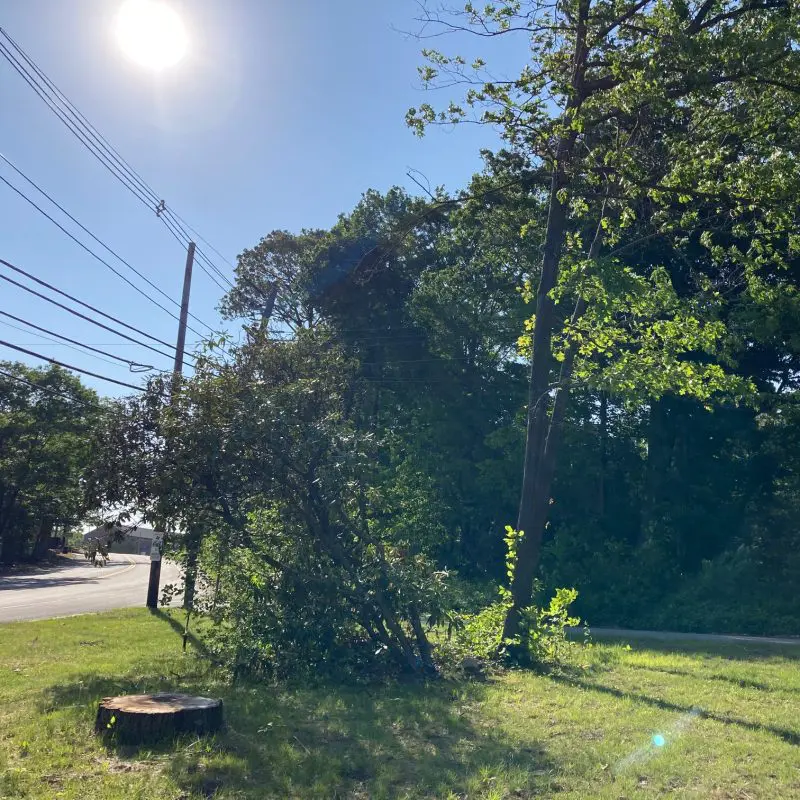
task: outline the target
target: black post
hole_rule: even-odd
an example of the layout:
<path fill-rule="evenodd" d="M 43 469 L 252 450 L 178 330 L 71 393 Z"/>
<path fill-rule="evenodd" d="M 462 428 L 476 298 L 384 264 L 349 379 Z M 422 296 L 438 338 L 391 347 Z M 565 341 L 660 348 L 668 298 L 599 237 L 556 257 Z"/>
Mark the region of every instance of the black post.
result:
<path fill-rule="evenodd" d="M 161 566 L 160 558 L 157 560 L 151 560 L 150 567 L 150 573 L 147 596 L 146 605 L 148 608 L 155 609 L 158 607 L 158 596 L 160 580 Z"/>
<path fill-rule="evenodd" d="M 149 580 L 146 604 L 149 609 L 156 609 L 158 606 L 158 595 L 160 582 L 161 564 L 161 557 L 162 543 L 160 537 L 154 537 L 151 544 L 151 550 L 150 555 L 151 559 Z"/>

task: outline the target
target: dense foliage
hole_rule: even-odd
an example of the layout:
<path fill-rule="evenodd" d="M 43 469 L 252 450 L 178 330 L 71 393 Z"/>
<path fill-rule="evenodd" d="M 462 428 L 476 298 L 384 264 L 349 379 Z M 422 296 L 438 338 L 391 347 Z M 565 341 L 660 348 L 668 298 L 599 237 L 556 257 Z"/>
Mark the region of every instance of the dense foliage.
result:
<path fill-rule="evenodd" d="M 439 113 L 428 103 L 409 111 L 408 122 L 421 135 L 430 125 L 473 122 L 498 126 L 508 148 L 496 158 L 516 180 L 539 188 L 547 207 L 541 256 L 525 290 L 536 306 L 524 341 L 530 360 L 525 452 L 517 529 L 524 531 L 505 629 L 507 638 L 519 635 L 540 562 L 570 398 L 577 387 L 603 392 L 627 403 L 658 403 L 673 396 L 695 399 L 708 406 L 724 400 L 746 400 L 754 386 L 735 371 L 727 304 L 733 294 L 752 310 L 776 295 L 775 277 L 798 253 L 796 230 L 800 180 L 796 76 L 800 63 L 798 18 L 791 2 L 571 0 L 553 3 L 517 0 L 478 7 L 469 2 L 459 11 L 423 7 L 424 23 L 441 34 L 464 30 L 482 38 L 524 37 L 530 56 L 518 75 L 510 80 L 497 80 L 489 63 L 429 49 L 420 75 L 426 84 L 464 87 L 463 103 L 453 102 Z"/>
<path fill-rule="evenodd" d="M 40 558 L 49 546 L 51 537 L 65 535 L 80 522 L 88 509 L 82 481 L 93 459 L 92 435 L 101 413 L 95 393 L 82 386 L 79 380 L 60 368 L 32 369 L 18 363 L 0 362 L 0 563 L 6 565 L 25 560 Z"/>
<path fill-rule="evenodd" d="M 427 29 L 474 31 L 481 37 L 525 36 L 531 60 L 513 81 L 489 79 L 486 64 L 428 50 L 423 80 L 467 87 L 463 105 L 412 108 L 408 120 L 415 129 L 470 120 L 497 126 L 506 142 L 462 193 L 413 198 L 399 188 L 369 192 L 328 230 L 274 231 L 240 255 L 235 288 L 222 300 L 223 314 L 243 323 L 242 341 L 201 356 L 194 376 L 171 389 L 157 381 L 103 430 L 104 451 L 88 482 L 92 496 L 108 507 L 130 509 L 177 532 L 171 543 L 213 620 L 213 645 L 234 669 L 284 674 L 295 669 L 434 669 L 435 628 L 459 631 L 444 651 L 487 658 L 520 649 L 539 662 L 558 659 L 573 606 L 589 623 L 763 633 L 800 630 L 795 588 L 800 577 L 800 422 L 795 401 L 800 373 L 799 239 L 800 133 L 798 21 L 786 2 L 641 2 L 565 0 L 557 3 L 506 2 L 478 10 L 424 12 Z M 504 537 L 514 556 L 504 568 Z"/>

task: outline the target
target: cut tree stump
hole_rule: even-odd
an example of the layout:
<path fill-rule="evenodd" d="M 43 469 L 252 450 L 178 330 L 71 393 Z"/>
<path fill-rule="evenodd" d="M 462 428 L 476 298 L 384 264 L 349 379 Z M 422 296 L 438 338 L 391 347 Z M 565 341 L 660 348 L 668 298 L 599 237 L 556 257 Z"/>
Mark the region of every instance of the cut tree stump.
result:
<path fill-rule="evenodd" d="M 216 731 L 221 727 L 223 718 L 222 700 L 170 693 L 143 694 L 103 698 L 98 707 L 95 728 L 97 733 L 111 736 L 121 742 L 132 743 L 149 742 L 186 732 L 200 734 Z"/>

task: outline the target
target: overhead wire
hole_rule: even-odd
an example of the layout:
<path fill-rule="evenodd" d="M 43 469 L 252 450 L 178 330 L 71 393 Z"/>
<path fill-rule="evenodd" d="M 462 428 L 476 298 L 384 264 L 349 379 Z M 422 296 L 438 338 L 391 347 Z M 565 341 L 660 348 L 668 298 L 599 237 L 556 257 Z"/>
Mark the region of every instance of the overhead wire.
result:
<path fill-rule="evenodd" d="M 55 95 L 57 100 L 85 131 L 98 143 L 128 175 L 132 176 L 133 181 L 145 195 L 150 195 L 155 203 L 160 202 L 157 194 L 99 131 L 80 111 L 75 105 L 46 74 L 4 28 L 0 27 L 0 34 L 5 38 L 51 92 Z"/>
<path fill-rule="evenodd" d="M 3 259 L 0 258 L 0 263 L 57 293 L 117 324 L 171 349 L 172 355 L 112 328 L 33 289 L 5 275 L 0 274 L 0 278 L 64 310 L 120 337 L 170 359 L 174 358 L 174 346 L 99 309 L 61 290 Z"/>
<path fill-rule="evenodd" d="M 57 344 L 60 343 L 48 337 L 55 337 L 64 341 L 70 347 L 78 352 L 85 352 L 77 348 L 79 347 L 102 355 L 100 356 L 92 356 L 108 363 L 120 362 L 126 364 L 132 372 L 156 371 L 154 366 L 140 363 L 108 352 L 91 345 L 55 332 L 12 314 L 6 311 L 0 310 L 0 314 L 48 335 L 41 337 Z M 24 332 L 30 332 L 16 326 L 10 326 Z"/>
<path fill-rule="evenodd" d="M 107 409 L 97 403 L 89 403 L 77 397 L 60 392 L 51 388 L 40 385 L 2 369 L 0 369 L 0 374 L 6 377 L 19 382 L 32 388 L 39 391 L 69 400 L 83 406 L 103 411 Z"/>
<path fill-rule="evenodd" d="M 38 334 L 26 328 L 8 322 L 4 320 L 0 320 L 0 324 L 10 329 L 24 333 L 37 338 L 35 342 L 17 341 L 16 344 L 22 346 L 38 346 L 45 342 L 50 346 L 63 346 L 81 354 L 86 355 L 114 366 L 119 366 L 112 361 L 101 356 L 93 355 L 67 343 L 59 342 L 55 339 L 42 334 Z"/>
<path fill-rule="evenodd" d="M 136 386 L 104 375 L 80 368 L 27 349 L 15 344 L 0 340 L 0 345 L 10 348 L 28 355 L 48 362 L 55 365 L 115 384 L 141 392 L 146 391 L 142 387 Z"/>
<path fill-rule="evenodd" d="M 77 244 L 124 281 L 136 291 L 174 319 L 179 321 L 179 317 L 172 312 L 152 297 L 117 270 L 107 261 L 93 251 L 52 217 L 34 201 L 30 199 L 27 195 L 8 181 L 4 176 L 0 175 L 0 180 L 8 186 L 24 199 L 40 213 L 48 219 Z"/>
<path fill-rule="evenodd" d="M 74 223 L 112 255 L 152 288 L 179 308 L 181 304 L 148 278 L 80 222 L 61 205 L 49 194 L 4 155 L 0 152 L 0 158 L 26 181 L 45 197 Z M 190 316 L 214 333 L 214 328 L 189 311 Z M 111 269 L 124 280 L 131 285 L 127 279 L 103 261 L 103 263 Z M 197 336 L 202 335 L 187 325 Z M 138 287 L 134 286 L 140 293 L 145 294 Z M 167 311 L 173 318 L 177 319 L 173 313 Z M 148 299 L 153 300 L 149 296 L 145 295 Z M 25 196 L 25 200 L 31 201 Z"/>
<path fill-rule="evenodd" d="M 183 241 L 174 230 L 175 226 L 187 241 L 191 239 L 186 230 L 187 223 L 172 211 L 144 179 L 88 120 L 13 38 L 0 26 L 0 32 L 16 53 L 0 41 L 0 52 L 12 66 L 69 130 L 103 165 L 116 178 L 141 202 L 149 209 L 155 212 L 157 216 L 178 241 Z M 232 283 L 200 249 L 200 256 L 220 278 L 233 287 Z M 209 272 L 202 263 L 201 267 L 221 290 L 228 291 Z M 199 236 L 207 244 L 207 239 Z"/>
<path fill-rule="evenodd" d="M 165 226 L 172 236 L 185 248 L 192 239 L 183 231 L 169 218 L 163 213 L 160 217 Z M 221 291 L 225 292 L 229 291 L 219 281 L 212 272 L 209 271 L 205 264 L 210 263 L 203 253 L 196 246 L 195 253 L 196 264 L 203 270 L 210 279 Z M 216 270 L 225 280 L 227 280 L 222 273 Z M 231 288 L 235 285 L 231 283 Z M 212 264 L 212 268 L 215 269 Z"/>
<path fill-rule="evenodd" d="M 235 266 L 216 248 L 183 218 L 176 212 L 171 210 L 170 213 L 191 232 L 229 266 L 235 271 Z"/>
<path fill-rule="evenodd" d="M 120 169 L 85 132 L 68 117 L 36 79 L 25 68 L 9 49 L 0 41 L 0 53 L 50 109 L 89 151 L 93 155 L 97 158 L 110 173 L 119 180 L 142 202 L 150 208 L 150 201 L 140 188 L 133 183 Z M 9 38 L 6 32 L 0 27 L 0 33 Z"/>

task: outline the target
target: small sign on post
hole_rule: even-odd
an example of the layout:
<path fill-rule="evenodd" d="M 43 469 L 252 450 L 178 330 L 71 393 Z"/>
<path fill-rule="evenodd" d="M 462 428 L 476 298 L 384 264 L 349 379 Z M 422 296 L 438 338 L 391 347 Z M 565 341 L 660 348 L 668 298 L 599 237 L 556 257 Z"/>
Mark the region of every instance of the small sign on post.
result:
<path fill-rule="evenodd" d="M 151 547 L 150 556 L 151 561 L 161 561 L 162 536 L 157 536 L 153 538 Z"/>

